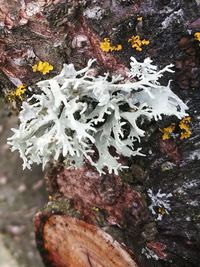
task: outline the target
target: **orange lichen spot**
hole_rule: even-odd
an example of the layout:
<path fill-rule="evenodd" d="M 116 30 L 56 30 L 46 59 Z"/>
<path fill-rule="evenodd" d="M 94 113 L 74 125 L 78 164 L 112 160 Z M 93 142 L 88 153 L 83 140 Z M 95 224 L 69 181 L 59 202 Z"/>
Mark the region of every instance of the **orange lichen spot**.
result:
<path fill-rule="evenodd" d="M 150 41 L 145 39 L 141 40 L 139 35 L 135 35 L 137 36 L 131 36 L 133 37 L 129 38 L 128 42 L 130 42 L 132 46 L 132 48 L 137 49 L 135 50 L 141 52 L 142 50 L 142 46 L 145 45 L 149 45 Z"/>
<path fill-rule="evenodd" d="M 142 16 L 138 16 L 137 19 L 137 21 L 142 21 L 143 19 L 143 17 Z"/>
<path fill-rule="evenodd" d="M 32 65 L 33 72 L 40 72 L 44 75 L 48 73 L 52 70 L 53 70 L 53 66 L 49 64 L 49 63 L 45 61 L 46 62 L 39 61 L 38 63 L 33 66 Z"/>
<path fill-rule="evenodd" d="M 181 134 L 180 139 L 185 139 L 190 137 L 191 133 L 190 127 L 189 123 L 191 122 L 191 117 L 188 116 L 184 118 L 180 121 L 179 126 L 182 131 Z"/>
<path fill-rule="evenodd" d="M 194 35 L 195 39 L 200 42 L 200 32 L 196 32 Z M 200 44 L 199 45 L 200 47 Z"/>
<path fill-rule="evenodd" d="M 172 123 L 171 125 L 165 128 L 159 130 L 163 133 L 162 140 L 168 140 L 170 138 L 170 134 L 175 130 L 175 123 Z"/>
<path fill-rule="evenodd" d="M 110 39 L 106 38 L 104 38 L 104 41 L 100 43 L 100 47 L 102 51 L 107 52 L 118 51 L 122 50 L 122 46 L 123 45 L 119 44 L 115 46 L 111 44 Z"/>
<path fill-rule="evenodd" d="M 22 101 L 24 100 L 24 96 L 26 89 L 25 85 L 22 84 L 20 85 L 13 91 L 8 93 L 6 96 L 9 102 L 11 102 L 17 99 L 18 99 Z"/>

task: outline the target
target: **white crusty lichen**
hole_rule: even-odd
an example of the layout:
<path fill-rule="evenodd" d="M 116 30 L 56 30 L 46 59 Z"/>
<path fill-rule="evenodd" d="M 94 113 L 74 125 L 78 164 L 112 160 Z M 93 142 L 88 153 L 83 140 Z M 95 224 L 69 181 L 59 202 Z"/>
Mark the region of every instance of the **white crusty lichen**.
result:
<path fill-rule="evenodd" d="M 159 258 L 157 254 L 152 250 L 147 247 L 146 247 L 142 249 L 142 254 L 144 254 L 145 255 L 147 259 L 151 259 L 151 258 L 155 260 L 159 260 Z"/>
<path fill-rule="evenodd" d="M 156 220 L 158 221 L 162 220 L 164 214 L 169 214 L 169 212 L 171 209 L 170 203 L 170 199 L 168 199 L 172 197 L 172 195 L 171 193 L 165 194 L 167 193 L 161 193 L 161 192 L 160 188 L 156 194 L 153 193 L 152 189 L 148 189 L 147 193 L 151 200 L 151 204 L 149 207 L 150 211 L 151 209 L 152 214 L 157 216 Z"/>
<path fill-rule="evenodd" d="M 12 137 L 8 138 L 8 143 L 12 146 L 12 150 L 18 150 L 23 161 L 23 168 L 30 168 L 33 163 L 42 163 L 43 168 L 50 159 L 58 160 L 60 154 L 73 166 L 80 166 L 86 161 L 91 163 L 101 174 L 107 169 L 109 173 L 114 172 L 116 175 L 120 169 L 125 168 L 118 160 L 120 155 L 128 157 L 139 155 L 143 155 L 140 148 L 135 148 L 135 141 L 140 142 L 140 138 L 144 136 L 145 132 L 141 128 L 142 123 L 145 123 L 145 120 L 162 119 L 162 115 L 174 115 L 180 118 L 186 115 L 185 111 L 187 107 L 178 96 L 173 93 L 170 89 L 170 81 L 167 86 L 160 84 L 159 80 L 163 75 L 164 72 L 173 72 L 170 65 L 160 70 L 155 66 L 149 58 L 145 59 L 143 63 L 137 62 L 135 58 L 131 57 L 131 67 L 127 74 L 126 78 L 119 76 L 112 76 L 107 73 L 103 76 L 95 77 L 91 75 L 91 67 L 95 60 L 90 60 L 85 68 L 76 71 L 73 64 L 65 64 L 60 74 L 50 79 L 38 82 L 37 85 L 40 89 L 40 93 L 36 93 L 30 98 L 22 104 L 22 109 L 19 116 L 20 122 L 18 129 L 12 129 L 14 133 Z M 114 152 L 110 152 L 110 147 L 114 147 Z"/>

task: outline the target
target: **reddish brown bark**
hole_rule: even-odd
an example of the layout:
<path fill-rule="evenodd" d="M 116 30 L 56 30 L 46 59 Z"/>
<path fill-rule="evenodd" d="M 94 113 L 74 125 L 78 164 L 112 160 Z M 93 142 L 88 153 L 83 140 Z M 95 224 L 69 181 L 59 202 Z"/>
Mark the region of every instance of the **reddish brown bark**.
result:
<path fill-rule="evenodd" d="M 72 168 L 70 169 L 64 169 L 57 174 L 54 178 L 57 182 L 57 194 L 59 194 L 63 197 L 73 200 L 74 208 L 80 212 L 86 218 L 92 222 L 95 215 L 96 214 L 95 209 L 99 209 L 104 215 L 107 221 L 111 224 L 121 225 L 125 223 L 125 214 L 130 214 L 133 224 L 137 225 L 137 223 L 145 219 L 146 213 L 142 199 L 140 194 L 129 186 L 125 184 L 123 184 L 119 176 L 111 175 L 104 175 L 100 176 L 96 171 L 88 167 L 83 167 L 76 170 Z M 46 177 L 47 181 L 50 178 Z"/>

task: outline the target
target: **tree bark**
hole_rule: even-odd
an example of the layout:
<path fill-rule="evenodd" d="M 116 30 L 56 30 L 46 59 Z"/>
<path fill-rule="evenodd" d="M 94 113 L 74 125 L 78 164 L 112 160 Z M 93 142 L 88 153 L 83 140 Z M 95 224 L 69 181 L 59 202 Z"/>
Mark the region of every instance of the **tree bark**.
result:
<path fill-rule="evenodd" d="M 40 74 L 33 73 L 31 66 L 38 60 L 49 61 L 54 67 L 54 71 L 46 77 L 54 75 L 61 69 L 63 62 L 74 63 L 77 68 L 83 67 L 90 58 L 97 58 L 97 73 L 109 72 L 125 75 L 132 54 L 140 61 L 149 56 L 159 68 L 173 62 L 175 73 L 166 78 L 173 79 L 173 91 L 181 97 L 189 106 L 189 114 L 192 119 L 191 128 L 192 134 L 189 139 L 181 140 L 178 120 L 172 117 L 146 125 L 147 134 L 142 141 L 143 151 L 148 156 L 128 159 L 129 171 L 123 172 L 119 176 L 111 175 L 100 175 L 88 165 L 77 170 L 66 169 L 62 166 L 50 164 L 47 169 L 46 179 L 50 200 L 46 207 L 35 216 L 36 241 L 46 266 L 66 267 L 71 266 L 147 266 L 200 267 L 200 217 L 199 213 L 200 203 L 200 95 L 200 43 L 194 39 L 194 33 L 200 32 L 200 1 L 158 0 L 75 1 L 50 0 L 27 1 L 9 1 L 1 0 L 0 17 L 1 32 L 0 53 L 1 89 L 10 89 L 11 81 L 15 86 L 23 83 L 34 88 L 35 82 L 43 78 Z M 164 214 L 162 221 L 157 221 L 148 208 L 152 202 L 147 193 L 149 188 L 156 192 L 172 193 L 170 215 Z M 113 44 L 123 44 L 123 51 L 106 53 L 100 49 L 100 44 L 104 37 L 109 37 Z M 150 44 L 137 53 L 127 41 L 133 35 L 139 35 L 144 39 L 150 40 Z M 176 125 L 175 134 L 170 140 L 162 140 L 162 134 L 159 129 L 170 125 L 173 121 Z M 148 258 L 144 251 L 148 249 L 155 257 Z"/>

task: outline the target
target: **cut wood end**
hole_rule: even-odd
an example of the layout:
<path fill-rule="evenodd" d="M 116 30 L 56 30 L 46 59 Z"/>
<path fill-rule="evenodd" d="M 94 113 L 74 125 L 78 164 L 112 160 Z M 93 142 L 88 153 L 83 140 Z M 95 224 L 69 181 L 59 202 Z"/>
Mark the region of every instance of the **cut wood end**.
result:
<path fill-rule="evenodd" d="M 39 226 L 43 228 L 41 237 L 41 229 L 36 229 L 36 239 L 37 241 L 42 238 L 43 249 L 40 247 L 41 254 L 48 266 L 65 267 L 139 267 L 124 248 L 108 234 L 94 225 L 91 225 L 75 218 L 69 217 L 65 215 L 53 215 L 48 218 L 44 224 Z M 41 239 L 39 242 L 41 247 Z M 37 232 L 40 233 L 37 237 Z"/>

